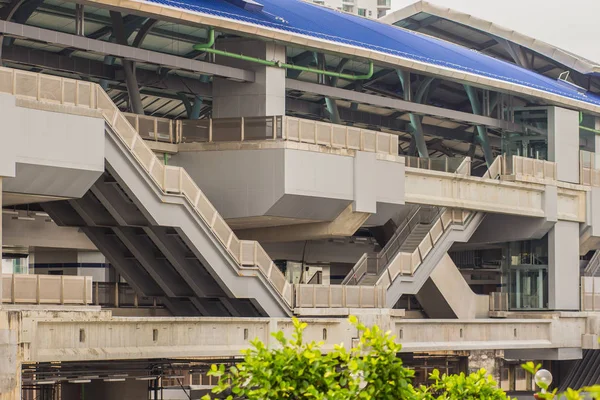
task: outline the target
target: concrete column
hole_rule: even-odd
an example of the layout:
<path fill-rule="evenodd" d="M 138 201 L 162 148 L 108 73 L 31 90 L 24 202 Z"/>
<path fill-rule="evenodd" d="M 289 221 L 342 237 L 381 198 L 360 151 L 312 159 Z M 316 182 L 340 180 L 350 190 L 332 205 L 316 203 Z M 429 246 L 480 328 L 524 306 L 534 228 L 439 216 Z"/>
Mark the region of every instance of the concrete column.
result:
<path fill-rule="evenodd" d="M 548 107 L 548 159 L 557 163 L 557 177 L 559 181 L 574 183 L 579 183 L 579 112 L 556 107 Z"/>
<path fill-rule="evenodd" d="M 548 272 L 548 292 L 549 308 L 553 310 L 579 310 L 580 301 L 579 284 L 580 279 L 579 258 L 579 223 L 566 221 L 558 221 L 549 233 L 548 238 L 549 267 Z"/>
<path fill-rule="evenodd" d="M 354 198 L 353 211 L 358 212 L 363 212 L 375 214 L 377 211 L 377 179 L 373 179 L 377 169 L 377 161 L 376 154 L 367 152 L 357 151 L 354 160 Z"/>
<path fill-rule="evenodd" d="M 594 142 L 595 162 L 594 166 L 596 169 L 600 169 L 600 135 L 596 134 L 595 134 L 594 138 Z M 600 118 L 597 117 L 593 119 L 595 123 L 594 129 L 599 130 L 600 130 Z"/>
<path fill-rule="evenodd" d="M 0 306 L 1 308 L 2 300 L 2 270 L 1 257 L 3 242 L 2 238 L 3 236 L 3 232 L 2 228 L 3 224 L 3 219 L 2 221 L 3 215 L 1 211 L 0 213 Z M 2 204 L 3 196 L 2 177 L 0 177 L 0 205 Z"/>
<path fill-rule="evenodd" d="M 474 350 L 469 352 L 468 361 L 468 373 L 476 372 L 483 367 L 487 371 L 488 375 L 491 375 L 496 382 L 500 383 L 500 376 L 503 359 L 503 351 L 499 350 L 486 350 L 476 351 Z"/>
<path fill-rule="evenodd" d="M 251 83 L 236 82 L 222 78 L 214 77 L 213 82 L 213 118 L 220 118 L 285 115 L 285 69 L 267 66 L 216 55 L 219 63 L 255 71 L 255 82 Z M 286 58 L 285 46 L 247 39 L 236 39 L 219 39 L 216 44 L 217 49 L 268 60 L 285 62 Z"/>

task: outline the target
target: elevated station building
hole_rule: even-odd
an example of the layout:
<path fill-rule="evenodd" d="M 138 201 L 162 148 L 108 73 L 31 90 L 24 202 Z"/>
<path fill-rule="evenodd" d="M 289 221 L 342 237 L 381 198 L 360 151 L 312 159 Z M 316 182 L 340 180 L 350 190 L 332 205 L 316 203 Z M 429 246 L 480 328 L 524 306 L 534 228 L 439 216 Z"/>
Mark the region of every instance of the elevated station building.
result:
<path fill-rule="evenodd" d="M 87 1 L 5 0 L 0 9 L 1 60 L 0 77 L 0 167 L 2 207 L 2 273 L 0 321 L 0 377 L 0 399 L 159 398 L 167 390 L 182 398 L 194 398 L 213 384 L 204 374 L 211 362 L 231 363 L 255 336 L 268 342 L 270 331 L 290 331 L 292 315 L 309 321 L 307 338 L 351 346 L 358 334 L 347 322 L 348 314 L 393 331 L 420 380 L 435 366 L 451 373 L 486 366 L 508 391 L 530 391 L 532 383 L 519 373 L 520 360 L 537 360 L 552 369 L 558 383 L 577 381 L 581 364 L 597 355 L 600 299 L 600 159 L 595 151 L 600 131 L 600 82 L 594 66 L 570 53 L 530 38 L 421 3 L 376 21 L 299 0 L 91 0 Z"/>

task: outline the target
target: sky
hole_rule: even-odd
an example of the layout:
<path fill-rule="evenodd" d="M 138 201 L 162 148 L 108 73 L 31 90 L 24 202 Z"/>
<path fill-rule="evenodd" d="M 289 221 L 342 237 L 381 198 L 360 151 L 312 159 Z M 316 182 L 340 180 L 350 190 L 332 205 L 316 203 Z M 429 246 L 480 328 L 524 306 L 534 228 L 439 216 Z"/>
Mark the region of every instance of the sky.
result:
<path fill-rule="evenodd" d="M 434 4 L 470 14 L 543 41 L 566 50 L 600 64 L 600 47 L 596 43 L 596 38 L 600 37 L 600 26 L 595 19 L 600 13 L 600 0 L 570 0 L 566 2 L 562 0 L 426 0 Z M 417 0 L 392 0 L 392 10 L 398 9 L 414 3 Z"/>

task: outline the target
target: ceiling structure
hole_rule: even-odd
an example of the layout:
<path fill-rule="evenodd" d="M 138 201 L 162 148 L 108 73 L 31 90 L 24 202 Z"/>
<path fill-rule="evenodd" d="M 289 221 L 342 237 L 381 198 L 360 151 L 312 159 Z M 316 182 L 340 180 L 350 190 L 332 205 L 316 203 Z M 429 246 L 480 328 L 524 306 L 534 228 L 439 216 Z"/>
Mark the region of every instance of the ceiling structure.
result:
<path fill-rule="evenodd" d="M 131 108 L 121 59 L 115 56 L 123 45 L 114 43 L 113 19 L 107 7 L 86 3 L 79 19 L 77 3 L 55 0 L 14 0 L 2 3 L 1 17 L 15 23 L 5 29 L 1 60 L 6 66 L 85 79 L 102 84 L 118 106 L 126 111 Z M 463 116 L 475 114 L 464 84 L 459 81 L 415 71 L 409 74 L 411 94 L 407 97 L 400 79 L 401 68 L 377 62 L 371 79 L 360 81 L 339 79 L 322 83 L 345 91 L 336 101 L 341 123 L 381 130 L 398 134 L 402 153 L 415 154 L 410 112 L 398 106 L 386 106 L 375 98 L 414 101 L 413 97 L 423 88 L 422 104 L 433 112 L 422 114 L 423 129 L 430 156 L 471 156 L 483 164 L 484 153 L 477 141 L 477 123 Z M 211 55 L 193 49 L 194 44 L 207 42 L 208 26 L 179 23 L 136 14 L 122 14 L 123 26 L 128 39 L 125 47 L 142 49 L 150 55 L 135 59 L 136 72 L 144 114 L 168 118 L 187 118 L 192 103 L 201 102 L 199 118 L 211 117 L 211 84 L 212 74 L 223 73 L 223 66 L 215 64 Z M 509 50 L 484 33 L 434 16 L 421 13 L 398 22 L 404 29 L 388 27 L 375 21 L 367 21 L 328 9 L 327 21 L 353 25 L 360 19 L 362 29 L 391 29 L 405 45 L 427 44 L 431 51 L 445 51 L 448 57 L 474 55 L 470 61 L 492 67 L 496 61 L 484 54 L 500 59 L 498 67 L 507 68 L 509 62 L 515 63 Z M 351 74 L 364 74 L 367 68 L 366 60 L 333 52 L 321 53 L 314 49 L 287 43 L 287 61 L 292 64 L 338 70 Z M 332 116 L 327 104 L 328 96 L 299 83 L 286 88 L 286 113 L 312 119 L 330 120 Z M 562 70 L 551 60 L 539 55 L 526 54 L 538 75 L 511 64 L 510 70 L 522 78 L 580 100 L 596 102 L 596 98 L 555 80 L 555 75 Z M 520 106 L 551 104 L 538 96 L 507 94 L 501 91 L 477 90 L 490 103 Z M 77 45 L 79 37 L 63 43 L 44 41 L 45 29 L 76 36 L 78 23 L 88 43 Z M 288 70 L 288 82 L 319 82 L 319 76 L 313 73 Z M 503 128 L 488 126 L 489 143 L 498 153 Z M 421 35 L 416 36 L 409 30 L 419 30 L 430 35 L 436 31 L 441 38 L 455 41 L 464 48 Z M 9 32 L 24 25 L 43 29 L 37 35 L 15 34 Z M 500 120 L 505 118 L 499 106 L 489 110 L 489 116 Z M 229 37 L 243 34 L 225 29 L 217 32 L 218 37 Z M 352 93 L 371 95 L 366 100 L 352 101 Z M 226 74 L 243 74 L 249 71 L 233 70 Z M 308 5 L 312 10 L 323 11 L 319 6 Z M 315 31 L 324 29 L 322 25 L 310 27 Z M 225 4 L 223 0 L 214 0 L 211 4 Z M 336 27 L 343 34 L 347 25 Z M 588 88 L 597 89 L 593 80 Z M 167 62 L 163 55 L 173 56 Z M 284 0 L 296 4 L 297 0 Z"/>

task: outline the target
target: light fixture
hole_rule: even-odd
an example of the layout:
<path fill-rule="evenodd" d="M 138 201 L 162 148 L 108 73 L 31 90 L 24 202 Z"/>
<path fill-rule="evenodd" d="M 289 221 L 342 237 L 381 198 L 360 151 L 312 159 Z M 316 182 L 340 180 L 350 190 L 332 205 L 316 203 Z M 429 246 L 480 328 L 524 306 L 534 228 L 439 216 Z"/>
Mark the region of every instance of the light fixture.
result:
<path fill-rule="evenodd" d="M 127 379 L 123 378 L 106 378 L 102 380 L 105 382 L 123 382 Z"/>
<path fill-rule="evenodd" d="M 11 218 L 14 220 L 32 221 L 33 221 L 37 220 L 33 217 L 27 216 L 15 216 Z"/>
<path fill-rule="evenodd" d="M 3 209 L 2 212 L 2 214 L 7 215 L 19 215 L 19 212 L 16 210 Z"/>
<path fill-rule="evenodd" d="M 67 381 L 70 383 L 76 384 L 89 383 L 91 382 L 91 379 L 75 379 Z"/>
<path fill-rule="evenodd" d="M 541 393 L 546 393 L 546 388 L 549 388 L 553 380 L 553 377 L 549 370 L 543 369 L 541 369 L 536 372 L 534 376 L 534 380 L 537 386 L 541 388 Z M 542 386 L 539 385 L 541 384 Z"/>

